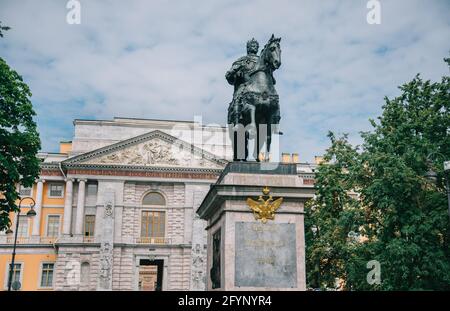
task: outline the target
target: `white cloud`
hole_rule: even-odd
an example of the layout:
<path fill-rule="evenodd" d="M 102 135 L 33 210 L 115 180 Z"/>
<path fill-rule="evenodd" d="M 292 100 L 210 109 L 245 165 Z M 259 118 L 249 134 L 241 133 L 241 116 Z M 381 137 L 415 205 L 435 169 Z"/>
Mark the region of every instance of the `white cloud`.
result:
<path fill-rule="evenodd" d="M 56 150 L 58 139 L 69 139 L 72 134 L 71 121 L 76 118 L 108 118 L 122 116 L 192 120 L 194 115 L 203 115 L 204 122 L 225 123 L 227 106 L 231 98 L 233 88 L 224 80 L 224 74 L 234 60 L 245 53 L 245 41 L 254 36 L 263 46 L 272 33 L 282 37 L 282 67 L 275 74 L 281 101 L 283 131 L 287 134 L 281 140 L 283 151 L 300 153 L 301 159 L 310 160 L 325 149 L 328 143 L 325 136 L 328 130 L 351 133 L 352 140 L 358 143 L 357 132 L 369 129 L 368 118 L 374 118 L 380 113 L 383 97 L 398 94 L 397 86 L 409 80 L 420 71 L 425 78 L 436 79 L 449 72 L 441 58 L 448 56 L 450 31 L 449 22 L 450 5 L 445 1 L 382 1 L 382 25 L 367 25 L 366 20 L 366 1 L 110 1 L 82 1 L 82 25 L 67 25 L 65 1 L 25 1 L 3 0 L 0 4 L 0 20 L 12 28 L 0 42 L 1 56 L 23 76 L 32 89 L 44 150 Z"/>

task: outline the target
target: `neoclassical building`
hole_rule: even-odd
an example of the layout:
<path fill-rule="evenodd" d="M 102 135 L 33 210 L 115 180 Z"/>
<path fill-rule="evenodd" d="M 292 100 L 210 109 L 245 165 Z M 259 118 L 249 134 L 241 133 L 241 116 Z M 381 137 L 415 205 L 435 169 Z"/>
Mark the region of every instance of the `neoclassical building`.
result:
<path fill-rule="evenodd" d="M 37 216 L 26 217 L 27 205 L 22 208 L 18 229 L 17 254 L 12 279 L 21 283 L 21 290 L 205 290 L 206 276 L 206 234 L 204 221 L 198 218 L 195 211 L 232 156 L 231 144 L 225 127 L 215 126 L 206 126 L 193 122 L 121 118 L 111 120 L 75 120 L 73 141 L 61 142 L 59 153 L 42 153 L 38 155 L 42 161 L 40 177 L 31 188 L 24 188 L 18 185 L 21 195 L 34 197 Z M 0 232 L 0 277 L 6 290 L 14 235 Z M 305 187 L 313 187 L 315 164 L 299 163 L 297 155 L 283 154 L 282 161 L 297 163 L 297 170 Z M 17 215 L 11 214 L 12 224 L 11 229 L 15 230 Z"/>

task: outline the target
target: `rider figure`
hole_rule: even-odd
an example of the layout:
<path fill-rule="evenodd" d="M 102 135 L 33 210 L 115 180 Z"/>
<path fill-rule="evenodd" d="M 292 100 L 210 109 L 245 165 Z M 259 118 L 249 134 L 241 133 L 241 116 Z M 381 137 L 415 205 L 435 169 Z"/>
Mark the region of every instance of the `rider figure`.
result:
<path fill-rule="evenodd" d="M 247 55 L 240 58 L 234 62 L 229 72 L 228 70 L 225 76 L 230 85 L 234 85 L 233 101 L 230 103 L 228 117 L 228 123 L 236 125 L 239 124 L 239 116 L 241 115 L 242 105 L 240 98 L 243 89 L 244 84 L 250 79 L 250 75 L 255 67 L 260 57 L 257 55 L 259 47 L 259 43 L 253 38 L 247 42 Z"/>

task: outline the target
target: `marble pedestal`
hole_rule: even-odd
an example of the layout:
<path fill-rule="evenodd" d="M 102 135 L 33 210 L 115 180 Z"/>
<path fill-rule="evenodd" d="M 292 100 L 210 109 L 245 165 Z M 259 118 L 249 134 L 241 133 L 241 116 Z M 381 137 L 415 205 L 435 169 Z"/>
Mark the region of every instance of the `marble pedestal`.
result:
<path fill-rule="evenodd" d="M 275 164 L 271 167 L 254 162 L 234 162 L 228 164 L 216 183 L 211 188 L 197 211 L 198 215 L 207 221 L 208 250 L 207 255 L 207 290 L 305 290 L 305 253 L 304 230 L 304 203 L 314 195 L 314 188 L 303 185 L 302 179 L 298 177 L 295 164 Z M 264 222 L 257 218 L 247 202 L 247 198 L 258 199 L 265 187 L 269 188 L 272 199 L 283 198 L 283 202 L 275 212 L 274 219 Z"/>

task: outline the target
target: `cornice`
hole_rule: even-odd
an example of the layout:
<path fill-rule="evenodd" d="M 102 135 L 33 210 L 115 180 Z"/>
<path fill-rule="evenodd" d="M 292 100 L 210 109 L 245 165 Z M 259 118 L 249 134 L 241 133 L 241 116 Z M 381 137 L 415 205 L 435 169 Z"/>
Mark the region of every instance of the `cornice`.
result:
<path fill-rule="evenodd" d="M 41 169 L 50 169 L 50 170 L 54 169 L 59 170 L 59 164 L 55 162 L 41 162 L 40 165 Z"/>
<path fill-rule="evenodd" d="M 68 170 L 115 170 L 119 171 L 142 172 L 161 172 L 200 173 L 205 173 L 220 174 L 223 169 L 217 168 L 204 168 L 182 167 L 146 166 L 123 165 L 107 164 L 74 164 L 72 165 L 67 165 L 63 166 Z"/>

